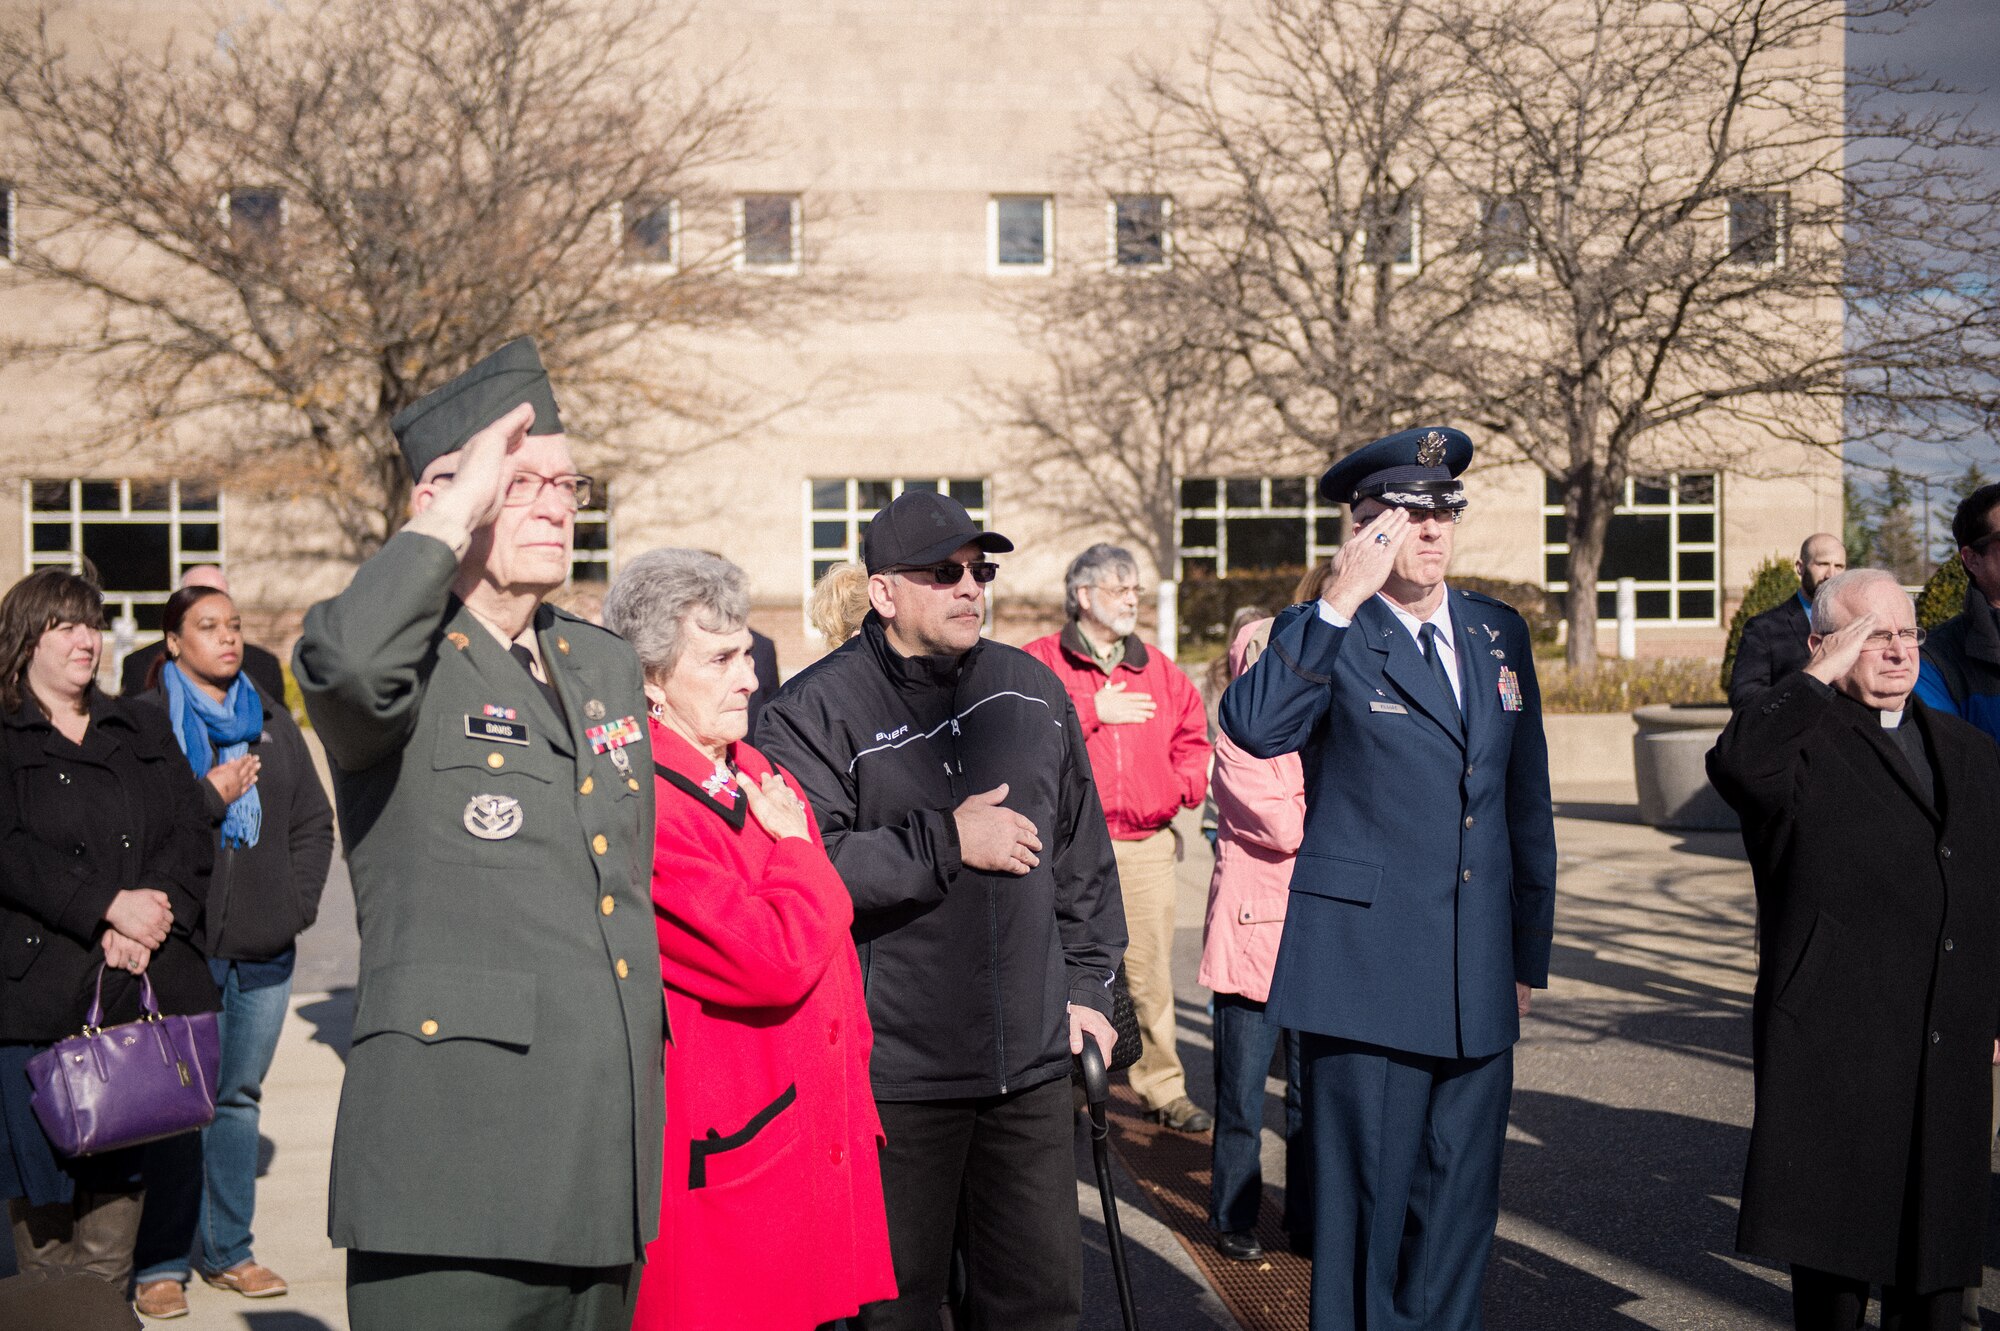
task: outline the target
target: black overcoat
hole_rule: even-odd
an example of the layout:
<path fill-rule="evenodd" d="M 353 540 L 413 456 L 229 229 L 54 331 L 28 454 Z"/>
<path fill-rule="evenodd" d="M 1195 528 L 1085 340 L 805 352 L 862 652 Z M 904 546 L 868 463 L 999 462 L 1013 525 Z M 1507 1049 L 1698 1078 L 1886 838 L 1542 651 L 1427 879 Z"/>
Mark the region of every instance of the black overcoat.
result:
<path fill-rule="evenodd" d="M 1792 672 L 1802 670 L 1811 657 L 1807 642 L 1810 632 L 1809 614 L 1796 593 L 1776 607 L 1752 617 L 1744 627 L 1727 689 L 1730 707 L 1741 709 L 1749 700 Z"/>
<path fill-rule="evenodd" d="M 1741 817 L 1757 887 L 1760 953 L 1753 1008 L 1755 1111 L 1737 1235 L 1741 1251 L 1861 1279 L 1930 1291 L 1980 1283 L 1986 1213 L 1992 1054 L 2000 1017 L 2000 752 L 1983 733 L 1912 699 L 1904 723 L 1919 725 L 1933 760 L 1937 804 L 1924 801 L 1894 740 L 1882 731 L 1877 713 L 1797 671 L 1735 715 L 1707 762 L 1712 780 Z"/>
<path fill-rule="evenodd" d="M 215 1010 L 219 1000 L 205 960 L 193 940 L 201 926 L 215 836 L 197 781 L 177 744 L 164 712 L 141 701 L 93 695 L 89 727 L 80 746 L 65 739 L 30 701 L 0 720 L 0 1041 L 50 1042 L 79 1032 L 100 966 L 103 914 L 119 890 L 154 887 L 167 893 L 174 916 L 171 934 L 147 964 L 157 999 L 167 1014 Z M 139 977 L 111 968 L 104 979 L 105 1025 L 136 1019 L 141 1010 Z"/>

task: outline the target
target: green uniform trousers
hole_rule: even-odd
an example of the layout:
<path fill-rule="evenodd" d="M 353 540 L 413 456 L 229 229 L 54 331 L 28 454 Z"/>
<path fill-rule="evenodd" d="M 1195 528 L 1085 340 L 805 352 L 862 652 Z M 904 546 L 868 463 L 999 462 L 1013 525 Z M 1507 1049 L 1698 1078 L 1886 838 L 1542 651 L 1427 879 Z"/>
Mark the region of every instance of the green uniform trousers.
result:
<path fill-rule="evenodd" d="M 605 1331 L 630 1331 L 641 1266 L 575 1267 L 516 1261 L 471 1259 L 349 1250 L 347 1272 L 348 1313 L 351 1331 Z"/>

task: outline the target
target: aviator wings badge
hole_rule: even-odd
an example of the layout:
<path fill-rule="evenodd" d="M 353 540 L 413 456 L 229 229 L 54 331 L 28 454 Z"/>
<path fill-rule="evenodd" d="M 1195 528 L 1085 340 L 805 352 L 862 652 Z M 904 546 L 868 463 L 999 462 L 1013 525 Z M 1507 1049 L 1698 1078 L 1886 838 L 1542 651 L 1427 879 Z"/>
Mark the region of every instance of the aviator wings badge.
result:
<path fill-rule="evenodd" d="M 523 826 L 523 814 L 519 800 L 514 797 L 479 793 L 472 798 L 464 810 L 463 821 L 466 830 L 476 837 L 484 840 L 495 841 L 512 838 Z"/>

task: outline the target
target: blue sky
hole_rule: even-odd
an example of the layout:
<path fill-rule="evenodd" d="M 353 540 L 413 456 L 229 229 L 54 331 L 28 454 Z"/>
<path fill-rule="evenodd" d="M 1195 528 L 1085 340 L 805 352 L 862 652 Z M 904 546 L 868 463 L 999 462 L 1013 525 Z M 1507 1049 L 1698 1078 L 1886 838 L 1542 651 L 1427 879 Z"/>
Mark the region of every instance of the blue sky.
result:
<path fill-rule="evenodd" d="M 1856 67 L 1891 65 L 1919 73 L 1964 90 L 1964 96 L 1950 100 L 1971 109 L 1984 128 L 2000 133 L 2000 0 L 1936 0 L 1895 34 L 1853 33 L 1849 42 L 1849 62 Z M 1907 469 L 1938 475 L 1961 474 L 1968 460 L 1976 459 L 1989 475 L 2000 479 L 2000 444 L 1990 439 L 1971 454 L 1909 448 L 1894 459 Z M 1873 449 L 1851 449 L 1850 458 L 1860 463 L 1885 460 Z M 2000 149 L 1990 154 L 1989 169 L 2000 175 Z M 1871 474 L 1857 469 L 1857 480 L 1866 480 Z"/>

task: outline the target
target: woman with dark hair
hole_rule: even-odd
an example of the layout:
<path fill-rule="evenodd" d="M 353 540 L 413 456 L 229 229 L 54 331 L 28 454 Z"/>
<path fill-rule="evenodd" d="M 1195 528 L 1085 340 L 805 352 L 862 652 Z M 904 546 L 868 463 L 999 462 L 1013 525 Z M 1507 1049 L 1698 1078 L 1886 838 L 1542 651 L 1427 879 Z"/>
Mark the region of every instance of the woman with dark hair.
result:
<path fill-rule="evenodd" d="M 181 752 L 198 778 L 218 844 L 200 944 L 222 998 L 216 1121 L 197 1136 L 171 1139 L 152 1148 L 145 1218 L 138 1240 L 135 1305 L 147 1317 L 183 1316 L 191 1245 L 199 1231 L 201 1276 L 209 1284 L 255 1299 L 285 1294 L 287 1282 L 254 1259 L 252 1247 L 261 1091 L 288 1008 L 297 936 L 314 922 L 332 851 L 332 813 L 302 735 L 281 700 L 270 697 L 245 673 L 240 614 L 227 592 L 199 585 L 174 592 L 163 610 L 164 652 L 151 668 L 147 698 L 165 707 Z"/>
<path fill-rule="evenodd" d="M 141 1210 L 143 1147 L 75 1160 L 59 1160 L 32 1113 L 26 1063 L 34 1053 L 79 1031 L 101 981 L 104 1027 L 135 1020 L 141 1015 L 141 975 L 149 978 L 160 1008 L 170 1015 L 216 1010 L 217 992 L 193 937 L 201 925 L 212 853 L 202 797 L 161 711 L 142 702 L 106 696 L 94 685 L 102 646 L 103 601 L 96 585 L 63 569 L 43 569 L 27 576 L 0 598 L 0 1195 L 7 1198 L 15 1255 L 21 1271 L 87 1271 L 125 1292 Z"/>

